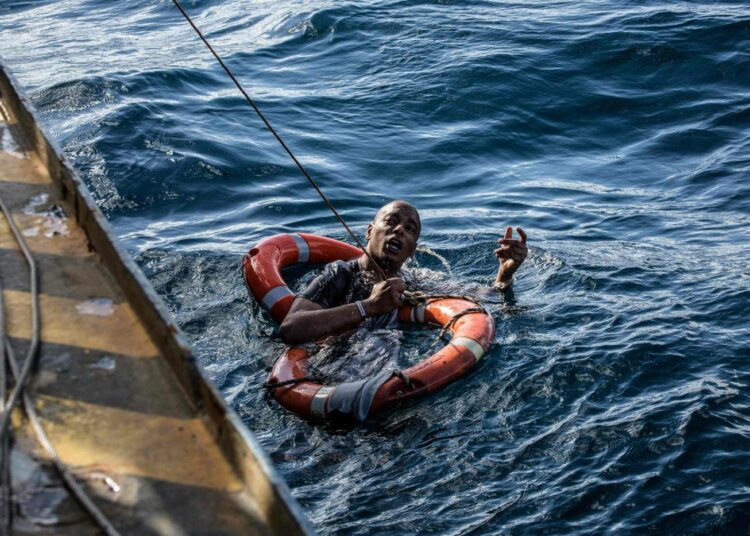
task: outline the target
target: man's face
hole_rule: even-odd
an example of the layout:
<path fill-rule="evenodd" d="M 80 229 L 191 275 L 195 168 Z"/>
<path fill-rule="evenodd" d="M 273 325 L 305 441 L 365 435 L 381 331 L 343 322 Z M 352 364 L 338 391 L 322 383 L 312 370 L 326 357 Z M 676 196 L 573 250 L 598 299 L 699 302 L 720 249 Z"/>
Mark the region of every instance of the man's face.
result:
<path fill-rule="evenodd" d="M 417 241 L 421 230 L 421 224 L 418 212 L 413 206 L 405 202 L 396 201 L 386 205 L 380 209 L 372 223 L 367 227 L 368 252 L 381 263 L 394 270 L 398 270 L 405 261 L 415 253 Z"/>

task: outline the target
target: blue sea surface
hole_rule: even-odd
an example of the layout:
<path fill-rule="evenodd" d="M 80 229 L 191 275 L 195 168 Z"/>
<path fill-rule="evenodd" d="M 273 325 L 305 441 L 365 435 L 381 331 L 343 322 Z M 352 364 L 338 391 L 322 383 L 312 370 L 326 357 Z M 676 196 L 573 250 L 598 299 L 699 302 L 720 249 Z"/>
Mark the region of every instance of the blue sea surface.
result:
<path fill-rule="evenodd" d="M 521 225 L 529 234 L 530 256 L 518 274 L 513 295 L 488 301 L 497 323 L 497 343 L 470 375 L 433 395 L 359 426 L 314 426 L 281 409 L 260 387 L 283 347 L 268 316 L 249 299 L 240 273 L 241 254 L 274 232 L 302 231 L 347 239 L 341 228 L 168 0 L 1 0 L 0 50 L 125 244 L 191 339 L 203 368 L 267 450 L 321 534 L 750 534 L 750 6 L 747 2 L 598 0 L 594 1 L 270 1 L 188 0 L 184 5 L 337 207 L 360 235 L 380 205 L 393 198 L 405 198 L 420 208 L 424 230 L 414 267 L 427 284 L 474 288 L 491 284 L 497 265 L 492 252 L 504 225 Z M 430 337 L 405 337 L 410 355 L 430 346 Z"/>

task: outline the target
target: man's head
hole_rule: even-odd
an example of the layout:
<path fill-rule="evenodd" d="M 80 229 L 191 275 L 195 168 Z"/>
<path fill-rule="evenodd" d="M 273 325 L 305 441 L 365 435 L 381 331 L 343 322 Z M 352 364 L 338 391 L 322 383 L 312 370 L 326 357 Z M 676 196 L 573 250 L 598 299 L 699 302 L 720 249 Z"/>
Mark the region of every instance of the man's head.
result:
<path fill-rule="evenodd" d="M 421 221 L 417 209 L 407 201 L 396 200 L 385 205 L 378 211 L 372 223 L 368 226 L 366 234 L 368 252 L 382 267 L 395 273 L 407 259 L 414 255 L 421 230 Z"/>

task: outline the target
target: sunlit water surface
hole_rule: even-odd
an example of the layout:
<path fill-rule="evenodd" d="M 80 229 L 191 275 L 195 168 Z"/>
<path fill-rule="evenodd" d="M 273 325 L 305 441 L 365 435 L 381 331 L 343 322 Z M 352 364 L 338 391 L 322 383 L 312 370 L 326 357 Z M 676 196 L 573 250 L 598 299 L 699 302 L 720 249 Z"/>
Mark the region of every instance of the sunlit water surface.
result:
<path fill-rule="evenodd" d="M 205 370 L 263 445 L 322 534 L 624 534 L 746 534 L 750 518 L 750 275 L 750 13 L 743 2 L 416 2 L 274 2 L 187 1 L 187 8 L 350 223 L 362 234 L 376 208 L 391 198 L 407 198 L 421 209 L 423 221 L 422 247 L 412 267 L 427 288 L 479 289 L 492 281 L 494 240 L 505 224 L 522 225 L 530 236 L 530 256 L 518 275 L 514 295 L 488 300 L 497 324 L 496 345 L 469 376 L 428 398 L 359 426 L 316 426 L 296 418 L 268 399 L 261 386 L 274 359 L 283 350 L 270 319 L 249 301 L 239 272 L 240 257 L 249 246 L 276 232 L 303 231 L 344 238 L 342 231 L 167 0 L 57 0 L 44 2 L 4 0 L 0 5 L 0 49 L 111 222 L 191 339 Z M 402 362 L 417 359 L 432 343 L 434 332 L 401 332 Z M 313 275 L 295 273 L 298 287 Z"/>

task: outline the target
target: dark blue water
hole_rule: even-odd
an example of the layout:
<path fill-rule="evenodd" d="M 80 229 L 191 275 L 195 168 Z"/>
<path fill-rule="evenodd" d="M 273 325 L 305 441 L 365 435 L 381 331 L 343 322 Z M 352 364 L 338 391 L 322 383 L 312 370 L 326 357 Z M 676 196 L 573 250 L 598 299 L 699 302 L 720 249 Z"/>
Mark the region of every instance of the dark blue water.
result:
<path fill-rule="evenodd" d="M 0 52 L 16 73 L 110 220 L 193 342 L 206 371 L 261 441 L 322 534 L 663 534 L 747 534 L 750 521 L 750 58 L 750 6 L 743 2 L 451 2 L 272 2 L 188 1 L 186 6 L 351 224 L 361 233 L 377 207 L 391 198 L 407 198 L 421 209 L 424 228 L 416 267 L 429 282 L 472 288 L 490 283 L 497 265 L 491 254 L 496 236 L 507 223 L 526 227 L 532 252 L 517 277 L 514 296 L 490 302 L 498 327 L 496 346 L 471 375 L 430 398 L 361 426 L 336 428 L 309 425 L 270 402 L 259 387 L 282 347 L 267 317 L 249 302 L 239 272 L 240 255 L 253 243 L 275 232 L 300 230 L 343 238 L 341 230 L 167 0 L 112 2 L 101 0 L 1 1 Z"/>

